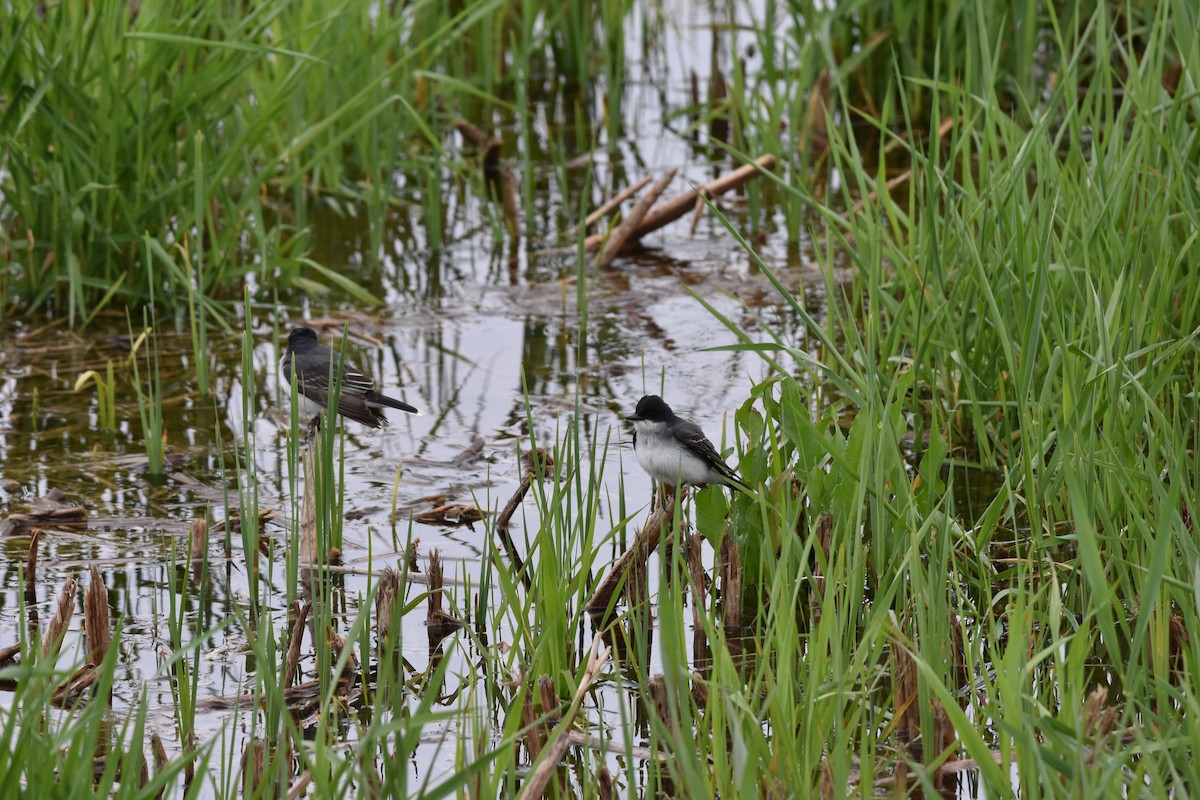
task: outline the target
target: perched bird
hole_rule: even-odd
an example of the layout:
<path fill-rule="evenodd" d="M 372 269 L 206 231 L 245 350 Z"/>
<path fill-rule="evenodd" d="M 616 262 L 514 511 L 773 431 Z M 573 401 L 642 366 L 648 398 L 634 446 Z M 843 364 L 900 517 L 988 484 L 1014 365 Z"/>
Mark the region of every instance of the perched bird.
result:
<path fill-rule="evenodd" d="M 389 407 L 412 413 L 419 413 L 416 408 L 408 404 L 385 396 L 376 391 L 374 382 L 352 364 L 341 362 L 339 355 L 319 342 L 316 332 L 305 326 L 290 331 L 286 352 L 280 361 L 280 367 L 289 385 L 298 377 L 297 391 L 300 404 L 299 413 L 314 415 L 310 426 L 319 428 L 320 412 L 328 408 L 330 391 L 331 364 L 337 364 L 336 371 L 340 376 L 340 393 L 338 397 L 337 410 L 339 414 L 373 428 L 379 428 L 386 424 L 387 420 L 382 408 Z"/>
<path fill-rule="evenodd" d="M 639 464 L 656 481 L 666 487 L 679 485 L 703 486 L 711 484 L 726 485 L 747 493 L 754 493 L 726 463 L 699 426 L 675 415 L 669 406 L 658 395 L 647 395 L 640 398 L 633 415 L 626 417 L 634 426 L 634 449 Z"/>

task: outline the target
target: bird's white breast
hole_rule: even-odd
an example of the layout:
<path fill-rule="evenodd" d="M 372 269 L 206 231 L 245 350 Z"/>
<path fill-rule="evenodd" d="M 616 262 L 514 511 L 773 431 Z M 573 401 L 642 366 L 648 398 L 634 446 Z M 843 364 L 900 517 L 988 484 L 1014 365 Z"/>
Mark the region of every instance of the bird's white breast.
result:
<path fill-rule="evenodd" d="M 701 485 L 724 482 L 723 478 L 712 470 L 705 460 L 691 453 L 665 429 L 665 424 L 660 422 L 639 421 L 634 423 L 637 433 L 635 445 L 635 454 L 640 465 L 650 476 L 660 483 L 672 485 L 684 484 L 691 485 Z"/>

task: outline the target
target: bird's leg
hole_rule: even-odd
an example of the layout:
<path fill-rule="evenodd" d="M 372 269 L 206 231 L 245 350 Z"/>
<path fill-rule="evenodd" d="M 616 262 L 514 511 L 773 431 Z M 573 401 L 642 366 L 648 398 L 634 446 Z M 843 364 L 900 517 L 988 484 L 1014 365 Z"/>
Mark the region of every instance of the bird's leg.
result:
<path fill-rule="evenodd" d="M 321 416 L 319 412 L 318 414 L 314 415 L 307 427 L 306 433 L 302 440 L 302 446 L 308 445 L 314 438 L 320 430 L 320 420 Z"/>
<path fill-rule="evenodd" d="M 677 487 L 663 483 L 659 483 L 659 504 L 661 508 L 665 510 L 670 507 L 669 501 L 677 496 Z"/>

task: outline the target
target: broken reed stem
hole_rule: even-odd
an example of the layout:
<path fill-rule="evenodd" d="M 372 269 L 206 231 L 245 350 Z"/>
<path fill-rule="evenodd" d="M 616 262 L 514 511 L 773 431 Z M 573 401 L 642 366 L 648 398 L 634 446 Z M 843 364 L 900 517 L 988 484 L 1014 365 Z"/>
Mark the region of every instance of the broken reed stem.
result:
<path fill-rule="evenodd" d="M 677 170 L 671 170 L 651 187 L 647 194 L 642 197 L 623 221 L 610 234 L 601 255 L 596 260 L 596 266 L 604 266 L 610 264 L 630 239 L 637 238 L 637 232 L 654 204 L 676 175 Z"/>
<path fill-rule="evenodd" d="M 550 722 L 558 720 L 560 705 L 553 679 L 543 674 L 537 681 L 537 693 L 540 698 L 541 714 L 539 723 L 539 715 L 533 699 L 534 695 L 533 691 L 528 691 L 522 709 L 522 720 L 525 730 L 524 741 L 531 763 L 535 762 L 545 745 L 550 729 Z"/>
<path fill-rule="evenodd" d="M 465 141 L 483 150 L 481 162 L 487 187 L 492 197 L 501 207 L 506 228 L 515 241 L 521 237 L 521 225 L 516 195 L 516 183 L 512 176 L 503 166 L 500 159 L 503 143 L 502 139 L 489 137 L 481 128 L 461 118 L 453 123 Z"/>
<path fill-rule="evenodd" d="M 430 551 L 427 572 L 429 579 L 427 618 L 427 633 L 430 655 L 436 653 L 443 639 L 462 627 L 463 623 L 443 609 L 443 569 L 441 565 L 439 552 L 435 549 Z"/>
<path fill-rule="evenodd" d="M 607 767 L 602 764 L 598 769 L 596 775 L 597 792 L 600 800 L 611 800 L 616 796 L 615 791 L 615 784 L 611 774 Z"/>
<path fill-rule="evenodd" d="M 46 629 L 43 641 L 42 656 L 48 658 L 56 656 L 62 640 L 74 610 L 77 591 L 77 581 L 73 577 L 68 579 L 62 587 L 54 613 Z"/>
<path fill-rule="evenodd" d="M 525 731 L 523 740 L 530 759 L 530 763 L 534 763 L 540 754 L 544 744 L 544 732 L 536 723 L 538 715 L 533 699 L 532 692 L 527 692 L 521 711 L 522 717 L 522 726 Z"/>
<path fill-rule="evenodd" d="M 382 660 L 388 647 L 398 643 L 392 640 L 392 631 L 401 621 L 392 617 L 398 612 L 397 599 L 399 595 L 399 573 L 391 567 L 387 567 L 383 571 L 378 582 L 375 601 L 375 612 L 377 624 L 376 636 L 377 640 L 377 659 Z"/>
<path fill-rule="evenodd" d="M 111 629 L 108 590 L 102 579 L 97 566 L 92 564 L 89 570 L 89 584 L 85 593 L 84 604 L 85 616 L 84 614 L 85 631 L 88 648 L 88 660 L 93 666 L 103 663 L 111 643 Z"/>
<path fill-rule="evenodd" d="M 711 199 L 743 185 L 765 171 L 770 171 L 775 167 L 776 159 L 774 155 L 768 154 L 700 187 L 693 187 L 682 193 L 665 201 L 647 213 L 633 233 L 631 238 L 638 239 L 656 230 L 685 215 L 696 206 L 698 200 L 702 197 Z M 605 234 L 594 234 L 585 240 L 585 249 L 590 252 L 599 248 L 605 241 Z"/>
<path fill-rule="evenodd" d="M 658 544 L 661 539 L 664 527 L 673 519 L 674 500 L 673 496 L 657 509 L 649 517 L 643 529 L 628 548 L 613 564 L 591 597 L 586 606 L 595 624 L 599 625 L 608 618 L 614 605 L 614 596 L 623 584 L 633 565 L 643 565 Z"/>
<path fill-rule="evenodd" d="M 247 743 L 241 761 L 242 787 L 244 797 L 253 797 L 258 796 L 258 791 L 263 781 L 267 756 L 265 744 L 261 739 Z"/>
<path fill-rule="evenodd" d="M 477 147 L 484 147 L 488 142 L 489 137 L 484 131 L 472 123 L 464 119 L 460 118 L 454 121 L 454 126 L 467 142 Z"/>
<path fill-rule="evenodd" d="M 18 643 L 0 649 L 0 667 L 8 666 L 11 663 L 15 663 L 15 659 L 21 653 L 21 645 L 19 641 Z"/>
<path fill-rule="evenodd" d="M 312 780 L 312 776 L 310 770 L 305 770 L 295 781 L 291 787 L 287 795 L 287 800 L 297 800 L 304 795 Z"/>
<path fill-rule="evenodd" d="M 533 770 L 520 795 L 521 800 L 531 800 L 541 796 L 570 743 L 570 733 L 577 713 L 584 697 L 611 653 L 610 646 L 600 650 L 602 642 L 601 634 L 594 636 L 587 666 L 581 678 L 569 708 L 555 727 Z"/>
<path fill-rule="evenodd" d="M 678 731 L 678 727 L 675 723 L 671 714 L 668 699 L 665 678 L 661 673 L 651 677 L 648 685 L 650 704 L 650 709 L 667 730 L 673 737 Z"/>
<path fill-rule="evenodd" d="M 191 569 L 192 580 L 199 580 L 205 563 L 208 543 L 207 533 L 208 527 L 205 519 L 197 519 L 192 524 L 190 530 L 190 544 L 189 548 Z"/>
<path fill-rule="evenodd" d="M 317 467 L 320 462 L 316 455 L 322 436 L 316 434 L 303 450 L 304 468 L 304 488 L 300 524 L 299 563 L 303 565 L 313 565 L 315 561 L 317 536 L 317 518 L 315 494 L 317 479 Z"/>
<path fill-rule="evenodd" d="M 721 595 L 723 607 L 723 623 L 727 629 L 739 627 L 741 620 L 741 571 L 740 556 L 736 545 L 731 536 L 726 536 L 722 542 L 721 553 L 721 570 L 722 580 Z"/>
<path fill-rule="evenodd" d="M 516 183 L 512 176 L 509 172 L 497 163 L 494 167 L 488 168 L 485 162 L 485 180 L 495 201 L 500 205 L 506 228 L 514 241 L 519 241 L 522 231 L 521 221 L 519 213 L 516 192 Z M 500 149 L 498 145 L 495 149 L 497 161 Z"/>
<path fill-rule="evenodd" d="M 38 632 L 39 624 L 36 584 L 38 545 L 42 531 L 40 528 L 33 528 L 31 535 L 25 579 L 25 601 L 28 612 L 28 640 L 31 642 L 35 640 Z"/>
<path fill-rule="evenodd" d="M 292 685 L 300 658 L 304 627 L 311 611 L 312 606 L 311 602 L 301 603 L 297 600 L 294 605 L 296 612 L 296 617 L 292 627 L 288 650 L 285 665 L 284 679 L 282 684 L 285 688 Z"/>
<path fill-rule="evenodd" d="M 693 646 L 693 659 L 698 661 L 707 649 L 707 640 L 703 623 L 706 604 L 708 578 L 704 569 L 701 552 L 703 536 L 697 532 L 688 537 L 686 543 L 685 558 L 690 580 L 692 592 Z"/>
<path fill-rule="evenodd" d="M 331 623 L 327 630 L 327 640 L 330 650 L 332 664 L 336 667 L 348 645 L 348 640 L 337 632 Z M 346 664 L 341 671 L 333 677 L 337 684 L 347 684 L 353 681 L 360 666 L 352 647 L 347 654 Z"/>
<path fill-rule="evenodd" d="M 622 203 L 650 183 L 652 177 L 647 175 L 634 184 L 622 190 L 589 214 L 582 223 L 582 229 L 586 231 L 598 221 L 618 207 Z M 567 240 L 574 240 L 580 230 L 581 226 L 577 225 L 570 229 L 566 235 Z"/>
<path fill-rule="evenodd" d="M 151 749 L 153 753 L 156 774 L 161 773 L 170 763 L 166 750 L 159 732 L 151 732 Z"/>

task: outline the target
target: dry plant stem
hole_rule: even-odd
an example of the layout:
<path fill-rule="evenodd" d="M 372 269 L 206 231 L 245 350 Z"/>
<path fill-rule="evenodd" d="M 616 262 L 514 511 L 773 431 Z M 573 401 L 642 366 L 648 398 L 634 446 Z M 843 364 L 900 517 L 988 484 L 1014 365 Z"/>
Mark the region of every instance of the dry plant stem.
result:
<path fill-rule="evenodd" d="M 629 240 L 638 238 L 638 231 L 654 204 L 676 175 L 676 170 L 671 170 L 650 188 L 646 195 L 639 199 L 627 218 L 623 220 L 609 236 L 602 253 L 596 261 L 597 266 L 605 266 L 613 261 Z"/>
<path fill-rule="evenodd" d="M 543 675 L 538 680 L 538 690 L 540 697 L 540 701 L 543 714 L 548 716 L 558 711 L 560 705 L 554 681 L 547 675 Z"/>
<path fill-rule="evenodd" d="M 69 578 L 61 590 L 54 614 L 47 627 L 43 641 L 43 657 L 50 658 L 57 654 L 62 639 L 75 608 L 75 599 L 77 591 L 77 582 L 75 578 Z"/>
<path fill-rule="evenodd" d="M 527 468 L 520 486 L 501 511 L 496 521 L 496 528 L 507 555 L 515 570 L 520 576 L 528 592 L 532 587 L 532 581 L 508 531 L 511 519 L 529 491 L 534 480 L 540 476 L 539 470 L 544 470 L 549 463 L 548 456 L 544 451 L 539 450 L 536 454 L 531 452 L 526 460 Z"/>
<path fill-rule="evenodd" d="M 740 557 L 736 544 L 730 536 L 726 536 L 722 543 L 721 554 L 723 621 L 726 628 L 734 628 L 740 625 L 741 619 L 740 603 L 741 595 L 741 570 Z"/>
<path fill-rule="evenodd" d="M 598 624 L 607 619 L 613 605 L 613 597 L 621 587 L 633 563 L 643 564 L 656 547 L 661 539 L 664 527 L 670 523 L 673 513 L 674 497 L 665 505 L 658 508 L 652 513 L 643 529 L 626 551 L 613 564 L 608 572 L 597 588 L 586 606 L 593 618 L 593 622 Z"/>
<path fill-rule="evenodd" d="M 300 658 L 303 634 L 303 630 L 312 608 L 311 602 L 301 603 L 296 600 L 296 618 L 292 628 L 288 651 L 286 659 L 283 686 L 287 687 L 292 685 Z"/>
<path fill-rule="evenodd" d="M 399 573 L 389 567 L 384 569 L 380 577 L 376 594 L 375 609 L 377 630 L 376 634 L 378 649 L 377 658 L 382 659 L 385 654 L 385 648 L 390 644 L 396 644 L 392 639 L 392 632 L 399 620 L 393 620 L 393 615 L 399 612 L 396 602 L 399 594 Z"/>
<path fill-rule="evenodd" d="M 670 711 L 665 682 L 665 677 L 661 674 L 651 676 L 648 687 L 653 713 L 673 736 L 678 732 L 678 728 L 674 721 Z"/>
<path fill-rule="evenodd" d="M 345 665 L 340 673 L 334 675 L 335 682 L 339 684 L 339 689 L 346 690 L 352 683 L 359 667 L 358 660 L 352 648 L 348 654 Z M 333 665 L 336 667 L 337 662 L 341 660 L 342 654 L 348 645 L 347 637 L 340 636 L 331 623 L 326 632 L 332 658 Z"/>
<path fill-rule="evenodd" d="M 504 552 L 508 554 L 508 560 L 512 562 L 513 567 L 521 577 L 521 582 L 525 584 L 525 591 L 529 591 L 533 586 L 533 582 L 529 575 L 529 571 L 525 569 L 525 563 L 521 558 L 521 554 L 517 552 L 517 546 L 508 531 L 509 521 L 529 492 L 529 487 L 533 485 L 533 472 L 527 472 L 516 492 L 509 500 L 496 523 L 496 529 L 500 535 L 500 543 L 504 545 Z"/>
<path fill-rule="evenodd" d="M 484 150 L 481 160 L 486 182 L 490 193 L 501 206 L 506 227 L 514 240 L 519 240 L 522 231 L 516 195 L 516 183 L 511 174 L 501 166 L 500 158 L 503 142 L 498 138 L 489 138 L 482 129 L 463 119 L 458 119 L 453 123 L 466 142 Z"/>
<path fill-rule="evenodd" d="M 528 692 L 521 709 L 522 715 L 522 726 L 525 730 L 523 740 L 531 762 L 535 761 L 540 754 L 544 744 L 544 731 L 536 723 L 538 715 L 533 699 L 532 692 Z"/>
<path fill-rule="evenodd" d="M 572 730 L 568 734 L 569 743 L 574 746 L 585 747 L 593 750 L 610 752 L 646 761 L 653 760 L 664 762 L 668 759 L 667 754 L 650 749 L 646 747 L 636 746 L 628 748 L 620 741 L 620 735 L 614 736 L 607 739 L 603 739 L 580 730 Z"/>
<path fill-rule="evenodd" d="M 692 589 L 693 647 L 693 658 L 697 660 L 706 657 L 707 641 L 703 623 L 707 592 L 707 576 L 704 569 L 701 553 L 702 534 L 696 532 L 687 538 L 685 557 Z"/>
<path fill-rule="evenodd" d="M 454 121 L 454 126 L 467 142 L 478 147 L 484 147 L 488 142 L 488 136 L 483 130 L 468 121 L 460 118 Z"/>
<path fill-rule="evenodd" d="M 619 205 L 645 187 L 652 180 L 651 176 L 647 175 L 634 184 L 624 189 L 586 216 L 582 226 L 585 231 L 606 215 L 616 209 Z M 573 240 L 579 232 L 580 226 L 575 226 L 569 230 L 566 236 L 567 240 Z"/>
<path fill-rule="evenodd" d="M 590 652 L 587 666 L 581 678 L 568 711 L 556 726 L 524 787 L 520 796 L 521 800 L 531 800 L 542 795 L 554 772 L 571 742 L 569 735 L 576 715 L 584 697 L 611 653 L 611 647 L 601 649 L 602 639 L 598 633 L 594 638 Z"/>
<path fill-rule="evenodd" d="M 485 178 L 492 194 L 501 207 L 506 227 L 514 242 L 519 241 L 522 231 L 516 192 L 516 182 L 508 171 L 498 165 L 493 169 L 485 170 Z M 497 154 L 500 148 L 496 148 Z"/>
<path fill-rule="evenodd" d="M 25 594 L 25 601 L 28 612 L 28 633 L 29 641 L 34 641 L 38 631 L 39 623 L 36 584 L 37 562 L 38 545 L 42 531 L 40 528 L 34 528 L 31 535 L 26 573 Z"/>
<path fill-rule="evenodd" d="M 611 800 L 615 795 L 615 785 L 612 776 L 606 766 L 601 765 L 597 771 L 596 775 L 597 791 L 601 800 Z"/>
<path fill-rule="evenodd" d="M 639 238 L 687 214 L 694 206 L 699 196 L 710 198 L 718 196 L 738 187 L 757 177 L 761 171 L 768 171 L 774 168 L 776 160 L 774 155 L 768 154 L 760 157 L 750 164 L 745 165 L 701 187 L 692 189 L 666 201 L 653 210 L 643 221 L 635 235 Z"/>
<path fill-rule="evenodd" d="M 154 757 L 155 768 L 156 774 L 162 772 L 169 764 L 169 759 L 161 737 L 156 731 L 151 734 L 151 747 Z"/>
<path fill-rule="evenodd" d="M 314 436 L 312 441 L 303 450 L 305 480 L 300 525 L 299 561 L 301 565 L 311 566 L 315 563 L 317 530 L 317 519 L 315 498 L 317 475 L 317 466 L 320 462 L 316 455 L 321 436 Z"/>
<path fill-rule="evenodd" d="M 95 564 L 91 564 L 89 572 L 89 584 L 85 593 L 84 603 L 85 613 L 85 628 L 88 646 L 88 659 L 91 664 L 96 665 L 102 664 L 111 643 L 111 633 L 108 591 Z"/>
<path fill-rule="evenodd" d="M 244 751 L 241 761 L 242 784 L 243 796 L 248 797 L 256 796 L 264 776 L 265 761 L 267 757 L 265 743 L 260 740 L 250 742 Z"/>
<path fill-rule="evenodd" d="M 192 525 L 190 531 L 190 551 L 191 573 L 194 580 L 198 580 L 203 567 L 207 550 L 207 522 L 203 519 L 197 519 Z"/>
<path fill-rule="evenodd" d="M 442 641 L 462 626 L 462 622 L 443 608 L 443 569 L 441 565 L 439 552 L 435 549 L 430 552 L 427 573 L 429 577 L 429 588 L 426 626 L 430 655 L 437 653 Z"/>
<path fill-rule="evenodd" d="M 758 176 L 761 171 L 768 171 L 774 168 L 776 161 L 775 155 L 767 154 L 701 187 L 694 187 L 665 201 L 645 216 L 633 234 L 633 238 L 640 238 L 687 214 L 689 210 L 693 209 L 699 197 L 712 198 L 739 187 Z M 585 239 L 585 248 L 589 251 L 599 248 L 605 239 L 604 234 L 595 234 Z"/>
<path fill-rule="evenodd" d="M 66 707 L 75 704 L 84 691 L 98 679 L 98 671 L 95 667 L 85 664 L 77 669 L 54 690 L 52 697 L 53 702 L 61 707 Z"/>
<path fill-rule="evenodd" d="M 312 780 L 311 772 L 306 769 L 296 780 L 290 789 L 287 796 L 287 800 L 297 800 L 304 795 Z"/>

